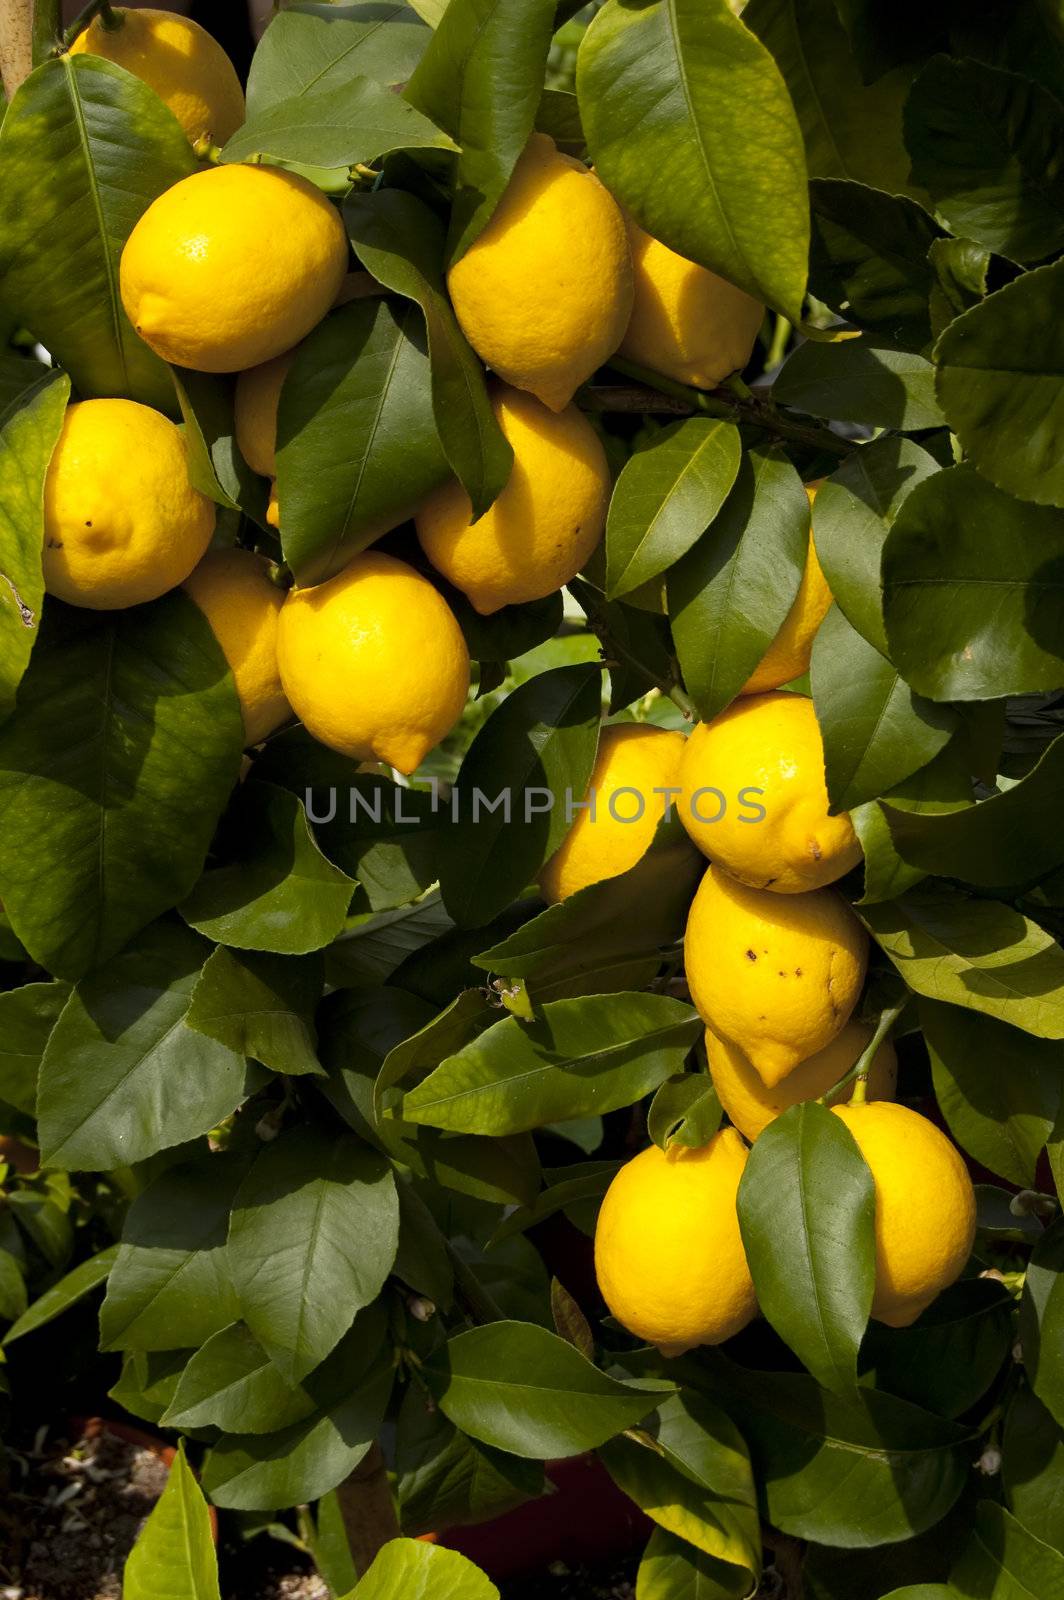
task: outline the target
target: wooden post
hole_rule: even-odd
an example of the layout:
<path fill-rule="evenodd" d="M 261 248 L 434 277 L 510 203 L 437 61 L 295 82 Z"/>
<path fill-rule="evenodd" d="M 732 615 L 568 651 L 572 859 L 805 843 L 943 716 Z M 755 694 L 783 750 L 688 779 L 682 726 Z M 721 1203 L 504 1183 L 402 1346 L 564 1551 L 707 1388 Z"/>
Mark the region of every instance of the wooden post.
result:
<path fill-rule="evenodd" d="M 12 99 L 16 91 L 33 67 L 34 0 L 0 0 L 0 75 L 8 102 Z"/>

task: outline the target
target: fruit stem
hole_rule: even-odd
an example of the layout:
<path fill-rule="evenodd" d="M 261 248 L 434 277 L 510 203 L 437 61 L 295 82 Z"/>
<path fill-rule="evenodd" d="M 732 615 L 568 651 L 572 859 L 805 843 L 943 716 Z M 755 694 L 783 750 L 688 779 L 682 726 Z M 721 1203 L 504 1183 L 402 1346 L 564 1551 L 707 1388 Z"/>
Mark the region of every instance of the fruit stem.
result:
<path fill-rule="evenodd" d="M 63 43 L 68 49 L 91 22 L 98 16 L 102 27 L 108 30 L 116 30 L 123 26 L 124 19 L 115 12 L 109 0 L 89 0 L 89 2 L 66 29 L 63 35 Z"/>
<path fill-rule="evenodd" d="M 831 1104 L 842 1089 L 851 1081 L 856 1080 L 850 1104 L 857 1105 L 865 1103 L 867 1091 L 867 1080 L 874 1058 L 908 1003 L 909 997 L 907 993 L 900 1002 L 883 1010 L 869 1044 L 842 1078 L 824 1095 L 819 1098 L 819 1104 Z"/>
<path fill-rule="evenodd" d="M 684 689 L 679 684 L 672 684 L 665 691 L 684 716 L 685 720 L 695 722 L 699 721 L 697 710 L 694 703 Z"/>

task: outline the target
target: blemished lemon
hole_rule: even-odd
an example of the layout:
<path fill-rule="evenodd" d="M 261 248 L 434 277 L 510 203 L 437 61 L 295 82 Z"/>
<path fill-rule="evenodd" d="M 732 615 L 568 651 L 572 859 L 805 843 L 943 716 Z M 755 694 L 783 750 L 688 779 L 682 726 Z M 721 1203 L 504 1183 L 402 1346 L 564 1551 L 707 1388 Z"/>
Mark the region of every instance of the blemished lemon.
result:
<path fill-rule="evenodd" d="M 632 1333 L 657 1346 L 665 1356 L 675 1356 L 699 1345 L 718 1344 L 740 1331 L 757 1313 L 755 1292 L 739 1230 L 736 1197 L 748 1149 L 734 1129 L 724 1129 L 699 1150 L 673 1145 L 666 1153 L 653 1145 L 626 1163 L 613 1178 L 600 1209 L 595 1236 L 595 1265 L 599 1287 L 613 1316 Z"/>
<path fill-rule="evenodd" d="M 773 1088 L 804 1060 L 829 1046 L 848 1021 L 861 991 L 868 959 L 868 934 L 845 901 L 833 889 L 815 891 L 799 896 L 782 896 L 748 887 L 713 866 L 705 874 L 689 911 L 684 948 L 686 973 L 691 996 L 704 1021 L 716 1033 L 739 1045 L 766 1085 Z"/>
<path fill-rule="evenodd" d="M 322 318 L 334 300 L 347 269 L 348 245 L 339 213 L 313 184 L 296 174 L 269 166 L 231 164 L 200 171 L 172 186 L 152 203 L 131 232 L 120 259 L 120 288 L 123 305 L 136 331 L 163 360 L 207 372 L 239 371 L 274 358 L 298 343 Z"/>
<path fill-rule="evenodd" d="M 288 350 L 268 361 L 243 371 L 238 375 L 234 395 L 234 416 L 237 445 L 245 461 L 257 474 L 272 479 L 276 478 L 276 444 L 279 401 L 282 387 L 295 355 L 295 350 Z"/>
<path fill-rule="evenodd" d="M 554 413 L 528 392 L 501 387 L 492 401 L 499 424 L 514 453 L 513 470 L 504 490 L 485 514 L 471 524 L 471 500 L 457 480 L 446 484 L 432 494 L 415 517 L 419 541 L 433 566 L 464 592 L 480 615 L 489 615 L 507 605 L 539 599 L 557 591 L 579 572 L 602 537 L 610 493 L 610 475 L 605 451 L 595 430 L 575 405 Z"/>
<path fill-rule="evenodd" d="M 680 771 L 679 815 L 691 838 L 708 857 L 744 883 L 785 895 L 821 888 L 843 876 L 862 859 L 861 848 L 848 813 L 831 816 L 825 782 L 823 744 L 812 700 L 800 695 L 780 692 L 741 697 L 709 723 L 697 724 L 687 742 Z"/>
<path fill-rule="evenodd" d="M 94 399 L 69 405 L 45 480 L 43 570 L 45 591 L 69 603 L 91 609 L 119 609 L 153 600 L 184 581 L 206 551 L 216 523 L 216 507 L 191 483 L 182 431 L 159 411 L 126 399 Z"/>
<path fill-rule="evenodd" d="M 721 1105 L 733 1123 L 746 1138 L 752 1141 L 780 1114 L 795 1104 L 825 1096 L 853 1065 L 871 1040 L 873 1028 L 865 1023 L 850 1021 L 825 1048 L 803 1061 L 771 1088 L 766 1085 L 739 1045 L 707 1029 L 705 1036 L 708 1065 Z M 877 1100 L 893 1098 L 897 1077 L 897 1057 L 892 1041 L 884 1040 L 873 1059 L 867 1086 L 868 1098 Z M 841 1103 L 850 1100 L 854 1086 L 853 1079 L 833 1098 Z"/>
<path fill-rule="evenodd" d="M 627 222 L 634 272 L 634 303 L 619 353 L 629 361 L 697 388 L 712 388 L 747 365 L 764 317 L 765 307 L 733 284 L 678 254 L 647 233 L 629 216 Z"/>
<path fill-rule="evenodd" d="M 192 142 L 208 136 L 216 145 L 225 143 L 245 119 L 244 94 L 237 74 L 225 51 L 205 29 L 189 18 L 162 9 L 111 7 L 117 27 L 97 15 L 71 45 L 70 53 L 90 53 L 110 60 L 142 80 L 165 102 Z"/>
<path fill-rule="evenodd" d="M 872 1173 L 875 1186 L 876 1283 L 871 1315 L 892 1327 L 908 1327 L 940 1292 L 958 1278 L 971 1254 L 976 1228 L 976 1204 L 973 1184 L 961 1155 L 951 1141 L 929 1120 L 906 1106 L 881 1101 L 833 1108 L 853 1136 Z"/>
<path fill-rule="evenodd" d="M 451 729 L 465 706 L 471 672 L 465 639 L 450 608 L 429 581 L 404 562 L 372 550 L 358 556 L 333 578 L 315 587 L 290 590 L 281 612 L 278 635 L 278 658 L 284 690 L 294 711 L 315 739 L 356 760 L 381 760 L 409 775 Z"/>
<path fill-rule="evenodd" d="M 286 595 L 269 578 L 269 562 L 263 557 L 241 548 L 209 551 L 183 585 L 209 622 L 232 673 L 244 720 L 247 744 L 257 744 L 290 717 L 291 711 L 283 690 L 277 660 L 278 619 Z"/>
<path fill-rule="evenodd" d="M 788 614 L 765 654 L 741 690 L 741 695 L 762 693 L 792 682 L 809 670 L 815 636 L 832 603 L 833 597 L 821 568 L 810 536 L 805 566 L 796 597 Z"/>
<path fill-rule="evenodd" d="M 665 812 L 667 797 L 654 791 L 675 786 L 685 738 L 681 733 L 640 724 L 617 724 L 602 729 L 590 784 L 595 796 L 595 815 L 580 810 L 561 844 L 540 871 L 539 884 L 545 900 L 554 904 L 583 888 L 626 871 L 636 864 L 651 845 L 659 822 Z"/>
<path fill-rule="evenodd" d="M 532 393 L 554 411 L 567 407 L 576 389 L 616 350 L 628 322 L 633 296 L 631 256 L 622 212 L 606 189 L 581 162 L 559 153 L 550 137 L 536 132 L 531 138 L 489 223 L 463 256 L 449 269 L 447 280 L 453 306 L 465 336 L 484 362 L 509 384 Z"/>

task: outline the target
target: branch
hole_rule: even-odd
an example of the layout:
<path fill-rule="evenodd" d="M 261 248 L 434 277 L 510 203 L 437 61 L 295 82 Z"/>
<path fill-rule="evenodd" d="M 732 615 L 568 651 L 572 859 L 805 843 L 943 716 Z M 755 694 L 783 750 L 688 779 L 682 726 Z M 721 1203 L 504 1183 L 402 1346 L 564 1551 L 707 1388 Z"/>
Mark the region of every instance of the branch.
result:
<path fill-rule="evenodd" d="M 0 0 L 0 74 L 7 99 L 9 103 L 33 66 L 34 11 L 33 0 Z"/>
<path fill-rule="evenodd" d="M 383 1546 L 400 1535 L 400 1527 L 383 1454 L 379 1443 L 375 1441 L 354 1471 L 335 1489 L 336 1497 L 353 1561 L 359 1577 L 363 1576 Z"/>

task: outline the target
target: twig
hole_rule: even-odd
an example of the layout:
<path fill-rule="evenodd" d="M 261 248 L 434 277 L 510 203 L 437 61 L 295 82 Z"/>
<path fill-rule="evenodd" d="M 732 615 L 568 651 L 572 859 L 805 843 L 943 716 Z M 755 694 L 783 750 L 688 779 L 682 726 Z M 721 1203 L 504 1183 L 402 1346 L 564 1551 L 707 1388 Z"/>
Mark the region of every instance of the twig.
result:
<path fill-rule="evenodd" d="M 123 25 L 122 19 L 116 15 L 109 0 L 90 0 L 66 29 L 63 35 L 63 42 L 68 49 L 90 23 L 99 15 L 102 27 L 114 31 Z"/>
<path fill-rule="evenodd" d="M 905 997 L 897 1004 L 882 1011 L 872 1039 L 853 1065 L 846 1073 L 820 1100 L 820 1104 L 827 1104 L 852 1080 L 856 1080 L 854 1092 L 850 1104 L 860 1105 L 865 1101 L 868 1075 L 878 1050 L 889 1034 L 911 998 L 907 992 Z"/>

